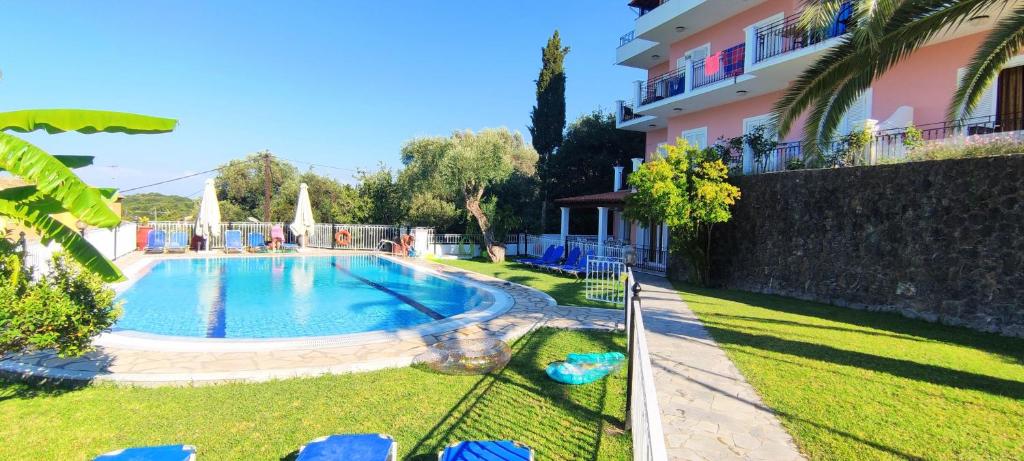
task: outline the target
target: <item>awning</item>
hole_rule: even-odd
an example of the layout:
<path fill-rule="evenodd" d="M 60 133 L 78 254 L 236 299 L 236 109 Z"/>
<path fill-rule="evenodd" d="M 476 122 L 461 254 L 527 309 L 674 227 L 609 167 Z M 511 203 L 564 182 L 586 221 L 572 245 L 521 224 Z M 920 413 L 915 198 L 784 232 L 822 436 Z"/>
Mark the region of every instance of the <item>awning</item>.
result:
<path fill-rule="evenodd" d="M 577 208 L 616 207 L 621 207 L 625 205 L 625 198 L 632 193 L 628 189 L 615 192 L 609 192 L 561 198 L 554 201 L 556 205 L 564 207 Z"/>

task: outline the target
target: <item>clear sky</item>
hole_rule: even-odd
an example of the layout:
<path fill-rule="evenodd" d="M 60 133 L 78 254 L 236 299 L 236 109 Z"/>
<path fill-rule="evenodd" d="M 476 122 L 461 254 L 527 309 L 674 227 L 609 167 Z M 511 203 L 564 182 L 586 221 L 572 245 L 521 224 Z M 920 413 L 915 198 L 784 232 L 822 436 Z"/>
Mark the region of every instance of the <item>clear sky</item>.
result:
<path fill-rule="evenodd" d="M 526 134 L 543 44 L 556 27 L 572 50 L 566 59 L 568 119 L 598 108 L 613 110 L 615 100 L 629 96 L 630 82 L 643 76 L 641 71 L 613 66 L 618 37 L 632 28 L 635 15 L 622 0 L 579 0 L 327 2 L 176 1 L 118 2 L 6 2 L 0 38 L 5 45 L 0 57 L 0 110 L 65 107 L 116 110 L 177 118 L 180 126 L 174 133 L 158 135 L 82 134 L 29 134 L 29 140 L 54 154 L 95 154 L 97 165 L 80 171 L 88 182 L 123 189 L 213 168 L 230 159 L 267 148 L 282 158 L 342 167 L 314 169 L 349 183 L 356 168 L 374 169 L 380 161 L 398 167 L 400 146 L 411 137 L 447 134 L 454 130 L 505 126 Z M 204 177 L 148 189 L 159 192 L 198 196 Z"/>

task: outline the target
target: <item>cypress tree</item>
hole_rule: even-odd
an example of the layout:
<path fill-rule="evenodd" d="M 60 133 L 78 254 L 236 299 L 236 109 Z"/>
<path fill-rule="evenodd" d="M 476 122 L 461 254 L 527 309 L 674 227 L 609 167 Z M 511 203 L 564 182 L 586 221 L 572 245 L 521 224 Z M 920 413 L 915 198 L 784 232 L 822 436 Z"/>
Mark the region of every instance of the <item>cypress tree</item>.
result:
<path fill-rule="evenodd" d="M 559 33 L 556 29 L 542 50 L 542 66 L 536 84 L 536 94 L 537 102 L 531 112 L 531 124 L 529 128 L 533 145 L 539 156 L 538 174 L 540 179 L 542 200 L 540 222 L 541 232 L 546 232 L 546 218 L 549 198 L 548 193 L 551 176 L 548 169 L 549 159 L 562 144 L 564 128 L 566 123 L 564 58 L 571 49 L 562 46 Z"/>

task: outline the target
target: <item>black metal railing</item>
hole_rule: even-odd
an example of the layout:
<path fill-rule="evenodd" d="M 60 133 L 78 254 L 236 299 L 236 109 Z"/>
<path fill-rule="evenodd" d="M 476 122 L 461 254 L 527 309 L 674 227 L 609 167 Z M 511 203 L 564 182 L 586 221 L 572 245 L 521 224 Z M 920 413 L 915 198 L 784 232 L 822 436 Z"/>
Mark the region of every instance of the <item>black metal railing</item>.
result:
<path fill-rule="evenodd" d="M 628 103 L 624 103 L 621 109 L 620 120 L 623 122 L 630 121 L 642 117 L 643 115 L 636 112 L 635 111 L 632 105 Z"/>
<path fill-rule="evenodd" d="M 829 143 L 822 154 L 825 161 L 824 167 L 841 167 L 863 165 L 904 157 L 918 144 L 941 141 L 956 137 L 981 136 L 1020 131 L 1024 130 L 1024 113 L 974 117 L 958 120 L 916 125 L 912 130 L 908 128 L 896 128 L 878 131 L 872 134 L 865 144 L 853 146 L 849 137 L 841 137 Z M 778 143 L 769 155 L 760 159 L 752 159 L 752 173 L 754 174 L 804 168 L 809 166 L 803 154 L 801 142 L 797 141 Z M 869 150 L 873 159 L 865 158 Z M 742 165 L 742 158 L 733 160 Z"/>
<path fill-rule="evenodd" d="M 667 269 L 669 262 L 669 253 L 667 248 L 653 247 L 638 245 L 634 245 L 634 249 L 636 257 L 636 261 L 632 268 L 638 271 L 661 275 L 667 274 Z"/>
<path fill-rule="evenodd" d="M 646 0 L 644 1 L 635 1 L 630 3 L 630 5 L 636 8 L 639 16 L 643 16 L 652 11 L 669 0 Z"/>
<path fill-rule="evenodd" d="M 629 43 L 635 39 L 635 31 L 631 30 L 625 34 L 620 37 L 619 46 L 620 47 L 625 45 Z"/>
<path fill-rule="evenodd" d="M 639 105 L 646 105 L 668 97 L 675 96 L 684 93 L 685 89 L 685 68 L 680 68 L 657 76 L 641 84 L 641 88 Z"/>
<path fill-rule="evenodd" d="M 758 27 L 755 31 L 754 51 L 754 62 L 760 62 L 766 59 L 816 44 L 828 39 L 845 34 L 851 27 L 852 4 L 844 3 L 829 27 L 824 30 L 807 30 L 800 25 L 800 19 L 801 13 L 797 13 L 778 21 Z"/>
<path fill-rule="evenodd" d="M 698 60 L 693 63 L 693 89 L 699 88 L 744 74 L 745 44 L 741 43 L 720 52 L 707 58 Z"/>

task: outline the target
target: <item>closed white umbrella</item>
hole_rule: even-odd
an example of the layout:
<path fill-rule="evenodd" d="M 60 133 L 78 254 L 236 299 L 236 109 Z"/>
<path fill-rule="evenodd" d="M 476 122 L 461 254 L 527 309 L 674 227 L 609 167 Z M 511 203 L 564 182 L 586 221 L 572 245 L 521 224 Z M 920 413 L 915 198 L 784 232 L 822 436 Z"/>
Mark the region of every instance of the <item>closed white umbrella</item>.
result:
<path fill-rule="evenodd" d="M 206 251 L 209 251 L 210 240 L 215 237 L 220 236 L 221 215 L 213 179 L 207 179 L 204 190 L 196 222 L 195 235 L 205 238 Z"/>
<path fill-rule="evenodd" d="M 297 204 L 296 213 L 294 220 L 289 226 L 295 236 L 303 236 L 302 241 L 302 246 L 306 246 L 308 236 L 313 232 L 315 224 L 308 192 L 308 187 L 305 183 L 301 183 Z"/>

